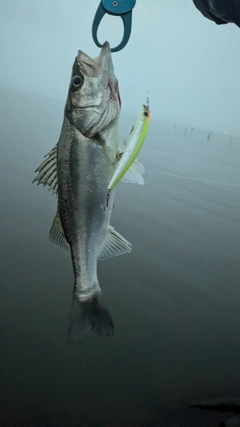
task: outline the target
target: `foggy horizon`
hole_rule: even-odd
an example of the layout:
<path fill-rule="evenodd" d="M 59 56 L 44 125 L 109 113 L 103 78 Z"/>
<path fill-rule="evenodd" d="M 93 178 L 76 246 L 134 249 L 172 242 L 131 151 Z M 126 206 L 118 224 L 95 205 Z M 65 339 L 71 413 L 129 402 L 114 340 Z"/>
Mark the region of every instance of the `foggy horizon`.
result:
<path fill-rule="evenodd" d="M 192 123 L 176 122 L 159 117 L 151 117 L 150 131 L 151 133 L 151 128 L 160 123 L 167 126 L 171 127 L 176 127 L 176 129 L 182 128 L 183 131 L 190 133 L 191 129 L 194 129 L 195 131 L 206 132 L 207 135 L 212 134 L 216 134 L 224 135 L 229 138 L 235 138 L 235 142 L 239 140 L 240 143 L 240 133 L 233 133 L 217 129 L 197 126 L 194 126 Z M 59 126 L 59 133 L 61 128 L 62 123 L 61 121 L 63 117 L 64 113 L 65 104 L 67 96 L 67 93 L 65 98 L 59 98 L 45 95 L 28 91 L 15 90 L 11 88 L 0 88 L 0 95 L 5 92 L 9 91 L 13 93 L 15 92 L 20 99 L 25 96 L 29 96 L 38 98 L 43 100 L 46 99 L 46 100 L 56 102 L 60 111 L 60 120 L 56 121 L 56 126 Z M 120 116 L 120 128 L 124 128 L 125 124 L 124 120 L 127 119 L 128 123 L 126 129 L 126 136 L 128 136 L 132 126 L 137 120 L 141 105 L 137 108 L 135 112 L 130 112 L 122 110 Z M 149 144 L 149 136 L 145 144 Z M 159 130 L 160 132 L 159 136 L 161 139 L 161 127 Z M 151 99 L 150 101 L 150 111 L 151 109 Z M 129 123 L 131 124 L 129 128 Z M 122 142 L 120 140 L 120 145 Z"/>
<path fill-rule="evenodd" d="M 138 0 L 133 11 L 132 33 L 128 45 L 121 51 L 113 54 L 115 72 L 119 82 L 123 108 L 123 112 L 136 115 L 149 95 L 152 118 L 236 135 L 240 133 L 239 115 L 240 111 L 240 81 L 239 77 L 240 61 L 240 37 L 239 28 L 233 24 L 219 26 L 203 17 L 195 7 L 192 0 L 179 1 L 153 0 L 148 3 Z M 18 4 L 11 0 L 2 4 L 0 20 L 0 48 L 3 60 L 0 75 L 0 89 L 9 88 L 65 100 L 67 93 L 73 61 L 79 49 L 94 57 L 98 55 L 99 49 L 92 40 L 91 31 L 92 23 L 99 1 L 84 3 L 74 0 L 69 3 L 60 3 L 56 0 L 33 3 L 29 0 L 24 0 Z M 99 28 L 99 41 L 108 40 L 113 47 L 122 39 L 122 23 L 119 17 L 105 16 Z"/>

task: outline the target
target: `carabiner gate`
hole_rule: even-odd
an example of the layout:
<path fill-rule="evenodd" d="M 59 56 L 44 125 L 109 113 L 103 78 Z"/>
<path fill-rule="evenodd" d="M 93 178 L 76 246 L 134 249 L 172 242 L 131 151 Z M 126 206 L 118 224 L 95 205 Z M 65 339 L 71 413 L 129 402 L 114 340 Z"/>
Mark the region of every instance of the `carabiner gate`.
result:
<path fill-rule="evenodd" d="M 99 5 L 94 18 L 92 28 L 92 36 L 95 43 L 98 47 L 102 47 L 102 44 L 100 44 L 97 37 L 97 33 L 99 25 L 103 17 L 106 13 L 111 15 L 120 16 L 122 19 L 124 27 L 124 32 L 123 37 L 119 45 L 111 49 L 112 52 L 116 52 L 119 51 L 125 47 L 130 37 L 131 32 L 132 18 L 132 10 L 136 3 L 136 0 L 114 0 L 116 1 L 110 0 L 102 0 Z"/>

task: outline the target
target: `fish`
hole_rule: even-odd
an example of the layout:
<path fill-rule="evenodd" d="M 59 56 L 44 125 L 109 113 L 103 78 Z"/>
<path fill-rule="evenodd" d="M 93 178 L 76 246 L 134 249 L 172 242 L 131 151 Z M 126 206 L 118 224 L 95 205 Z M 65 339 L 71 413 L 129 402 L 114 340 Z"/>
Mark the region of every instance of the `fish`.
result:
<path fill-rule="evenodd" d="M 48 187 L 58 196 L 57 211 L 50 230 L 49 236 L 54 245 L 70 253 L 74 274 L 74 283 L 72 305 L 69 326 L 70 342 L 82 341 L 91 330 L 105 336 L 114 335 L 114 325 L 111 314 L 105 302 L 97 274 L 97 261 L 132 252 L 132 245 L 110 225 L 111 216 L 114 205 L 114 188 L 108 200 L 106 198 L 108 187 L 122 153 L 119 143 L 119 120 L 121 108 L 121 102 L 118 81 L 115 75 L 109 42 L 105 42 L 98 57 L 94 59 L 79 49 L 73 65 L 61 132 L 58 142 L 35 171 L 37 175 L 33 181 Z"/>

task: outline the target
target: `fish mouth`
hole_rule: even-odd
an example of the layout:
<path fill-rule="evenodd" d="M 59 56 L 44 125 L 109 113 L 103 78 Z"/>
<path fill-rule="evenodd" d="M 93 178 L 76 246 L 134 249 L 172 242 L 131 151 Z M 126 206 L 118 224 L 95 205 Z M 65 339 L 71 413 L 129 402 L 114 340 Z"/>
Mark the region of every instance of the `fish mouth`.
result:
<path fill-rule="evenodd" d="M 119 92 L 118 83 L 114 73 L 114 66 L 113 64 L 111 50 L 109 42 L 105 41 L 101 49 L 99 56 L 95 58 L 92 58 L 84 52 L 80 50 L 78 51 L 77 60 L 81 65 L 89 77 L 99 77 L 99 81 L 105 89 L 109 88 L 110 92 L 109 101 L 118 101 L 121 107 L 121 101 Z"/>
<path fill-rule="evenodd" d="M 79 50 L 76 59 L 83 67 L 88 75 L 92 76 L 90 75 L 92 74 L 87 72 L 91 70 L 93 71 L 95 75 L 104 73 L 104 74 L 108 73 L 108 71 L 114 72 L 113 67 L 113 65 L 111 55 L 111 51 L 109 43 L 106 41 L 103 45 L 101 49 L 100 53 L 98 57 L 94 58 L 91 57 L 81 50 Z"/>
<path fill-rule="evenodd" d="M 113 64 L 111 51 L 110 44 L 106 41 L 103 45 L 100 54 L 98 58 L 100 65 L 102 68 L 102 75 L 104 80 L 105 78 L 105 86 L 109 88 L 110 90 L 109 101 L 117 101 L 121 108 L 121 100 L 119 92 L 118 81 L 115 76 L 114 71 L 114 66 Z"/>
<path fill-rule="evenodd" d="M 68 98 L 68 103 L 67 114 L 70 120 L 83 135 L 91 138 L 115 120 L 119 115 L 121 107 L 121 101 L 119 92 L 118 81 L 115 75 L 110 46 L 108 42 L 104 42 L 98 57 L 92 58 L 83 51 L 79 51 L 73 66 L 72 76 L 80 74 L 83 78 L 84 84 L 77 90 L 70 88 Z"/>

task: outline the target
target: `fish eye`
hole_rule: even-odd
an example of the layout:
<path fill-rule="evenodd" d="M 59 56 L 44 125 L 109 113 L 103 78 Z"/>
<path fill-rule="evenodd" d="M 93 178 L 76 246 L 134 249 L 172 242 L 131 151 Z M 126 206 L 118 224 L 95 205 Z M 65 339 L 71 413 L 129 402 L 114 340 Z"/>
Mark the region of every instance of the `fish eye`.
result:
<path fill-rule="evenodd" d="M 146 116 L 148 116 L 148 112 L 146 110 L 144 113 L 144 116 L 148 117 Z"/>
<path fill-rule="evenodd" d="M 83 77 L 82 77 L 78 75 L 74 76 L 73 75 L 72 82 L 73 87 L 77 88 L 81 86 L 83 83 Z"/>

